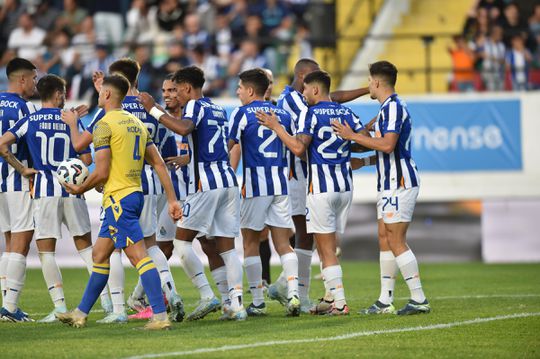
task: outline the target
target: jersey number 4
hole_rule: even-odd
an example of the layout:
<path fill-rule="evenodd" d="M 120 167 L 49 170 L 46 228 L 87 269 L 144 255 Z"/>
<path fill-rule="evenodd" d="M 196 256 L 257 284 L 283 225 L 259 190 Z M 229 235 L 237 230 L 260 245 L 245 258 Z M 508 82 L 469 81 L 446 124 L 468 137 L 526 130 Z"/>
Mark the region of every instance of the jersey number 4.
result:
<path fill-rule="evenodd" d="M 136 135 L 135 137 L 135 141 L 133 153 L 133 159 L 137 161 L 138 161 L 141 159 L 140 148 L 140 135 Z"/>

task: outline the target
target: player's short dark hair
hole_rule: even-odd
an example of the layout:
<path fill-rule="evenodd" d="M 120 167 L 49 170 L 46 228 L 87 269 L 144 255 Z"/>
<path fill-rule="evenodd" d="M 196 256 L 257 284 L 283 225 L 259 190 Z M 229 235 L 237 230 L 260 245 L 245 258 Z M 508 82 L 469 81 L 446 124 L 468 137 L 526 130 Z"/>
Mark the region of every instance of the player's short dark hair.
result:
<path fill-rule="evenodd" d="M 110 86 L 117 90 L 121 98 L 121 100 L 123 100 L 129 90 L 130 86 L 129 82 L 124 76 L 120 75 L 110 75 L 104 77 L 102 85 L 105 86 Z"/>
<path fill-rule="evenodd" d="M 317 70 L 317 71 L 312 72 L 305 76 L 304 81 L 305 85 L 306 84 L 316 83 L 320 85 L 322 89 L 325 93 L 329 93 L 331 84 L 331 78 L 329 74 L 325 71 L 321 70 Z"/>
<path fill-rule="evenodd" d="M 313 70 L 319 68 L 319 64 L 314 60 L 309 58 L 302 58 L 296 62 L 294 69 L 294 72 L 304 71 L 308 69 Z"/>
<path fill-rule="evenodd" d="M 174 81 L 174 73 L 169 73 L 165 76 L 164 80 L 173 81 Z"/>
<path fill-rule="evenodd" d="M 26 59 L 18 57 L 16 57 L 9 61 L 6 67 L 6 72 L 8 79 L 9 79 L 12 74 L 18 71 L 24 70 L 31 71 L 35 70 L 37 69 L 35 65 L 33 63 Z"/>
<path fill-rule="evenodd" d="M 66 81 L 60 77 L 56 75 L 52 74 L 47 74 L 40 79 L 37 84 L 36 87 L 42 101 L 46 101 L 52 98 L 56 91 L 65 92 L 66 85 Z"/>
<path fill-rule="evenodd" d="M 138 77 L 140 70 L 140 66 L 138 62 L 130 58 L 122 58 L 112 63 L 109 67 L 109 74 L 118 73 L 122 74 L 128 81 L 131 87 L 135 87 Z"/>
<path fill-rule="evenodd" d="M 268 76 L 267 72 L 260 68 L 255 68 L 253 69 L 247 70 L 239 74 L 239 77 L 242 82 L 244 86 L 253 88 L 256 95 L 260 96 L 264 96 L 270 84 L 269 76 Z"/>
<path fill-rule="evenodd" d="M 186 83 L 190 84 L 194 88 L 198 89 L 202 89 L 205 82 L 204 73 L 199 67 L 195 66 L 189 66 L 178 70 L 174 74 L 173 79 L 177 84 Z"/>
<path fill-rule="evenodd" d="M 369 72 L 372 77 L 376 76 L 381 78 L 389 85 L 393 87 L 397 81 L 397 75 L 398 71 L 396 67 L 391 63 L 387 61 L 379 61 L 374 63 L 369 66 Z"/>

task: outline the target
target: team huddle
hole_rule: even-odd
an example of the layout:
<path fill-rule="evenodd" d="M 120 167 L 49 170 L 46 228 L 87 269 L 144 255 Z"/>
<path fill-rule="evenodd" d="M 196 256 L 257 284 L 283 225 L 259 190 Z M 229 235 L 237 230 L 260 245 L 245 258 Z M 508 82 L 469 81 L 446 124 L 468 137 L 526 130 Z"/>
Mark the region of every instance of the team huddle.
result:
<path fill-rule="evenodd" d="M 283 304 L 287 316 L 295 317 L 303 313 L 338 316 L 349 314 L 343 283 L 343 274 L 336 251 L 338 234 L 344 232 L 353 194 L 353 170 L 374 164 L 377 168 L 377 211 L 381 277 L 380 298 L 359 313 L 404 315 L 430 312 L 430 306 L 422 290 L 417 261 L 406 242 L 406 232 L 412 217 L 420 184 L 418 172 L 410 153 L 411 119 L 406 106 L 394 92 L 398 70 L 386 60 L 370 65 L 369 88 L 330 92 L 331 78 L 314 60 L 300 59 L 295 66 L 293 83 L 285 88 L 276 103 L 268 97 L 273 80 L 267 70 L 256 68 L 239 73 L 237 95 L 242 105 L 229 114 L 201 92 L 205 81 L 203 70 L 190 65 L 167 76 L 162 84 L 163 108 L 149 94 L 137 92 L 138 63 L 126 57 L 111 64 L 107 75 L 97 72 L 93 78 L 100 109 L 86 129 L 79 119 L 89 111 L 85 105 L 64 111 L 66 88 L 63 78 L 47 74 L 37 81 L 36 67 L 26 59 L 14 58 L 7 66 L 9 90 L 0 94 L 0 156 L 0 224 L 7 246 L 0 260 L 0 281 L 2 293 L 1 320 L 16 322 L 33 321 L 18 305 L 25 278 L 26 260 L 31 240 L 35 237 L 44 277 L 54 308 L 40 323 L 61 321 L 75 327 L 85 327 L 90 310 L 99 298 L 106 316 L 99 323 L 124 323 L 131 319 L 148 319 L 145 330 L 171 329 L 171 321 L 196 320 L 221 309 L 221 319 L 238 321 L 267 314 L 259 244 L 262 231 L 268 229 L 282 266 L 282 274 L 268 289 L 268 297 Z M 91 276 L 77 309 L 67 311 L 60 271 L 55 259 L 56 241 L 61 238 L 61 225 L 65 224 Z M 180 257 L 183 269 L 201 296 L 194 311 L 186 315 L 167 261 L 175 251 Z M 56 174 L 62 161 L 77 157 L 87 165 L 95 163 L 95 170 L 80 185 L 60 182 Z M 348 108 L 340 104 L 368 93 L 382 104 L 379 113 L 366 125 Z M 92 246 L 90 218 L 83 193 L 94 188 L 103 194 L 101 224 L 98 237 Z M 315 246 L 320 258 L 325 294 L 314 304 L 309 297 L 312 254 Z M 124 270 L 121 260 L 121 250 L 138 271 L 140 280 L 124 301 Z M 399 270 L 410 289 L 410 301 L 398 311 L 393 304 L 394 285 Z M 195 239 L 199 241 L 208 261 L 220 298 L 215 295 L 200 259 L 191 245 Z M 243 269 L 253 300 L 248 306 L 243 299 Z M 234 239 L 241 234 L 244 248 L 244 265 L 236 252 Z M 39 111 L 28 100 L 37 89 L 42 102 Z M 352 152 L 375 151 L 375 155 L 362 158 L 350 157 Z M 128 318 L 126 306 L 136 312 Z M 294 247 L 288 239 L 294 233 Z M 243 176 L 236 177 L 238 165 Z"/>

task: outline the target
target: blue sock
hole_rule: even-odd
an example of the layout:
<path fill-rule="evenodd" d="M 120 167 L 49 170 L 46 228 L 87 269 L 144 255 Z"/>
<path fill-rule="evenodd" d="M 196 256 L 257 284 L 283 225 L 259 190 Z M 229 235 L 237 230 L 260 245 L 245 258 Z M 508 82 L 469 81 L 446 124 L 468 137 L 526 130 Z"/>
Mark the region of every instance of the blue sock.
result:
<path fill-rule="evenodd" d="M 110 263 L 98 264 L 94 263 L 91 275 L 86 287 L 83 297 L 78 307 L 78 309 L 87 314 L 88 314 L 100 295 L 107 283 L 109 277 L 110 267 Z"/>
<path fill-rule="evenodd" d="M 137 263 L 136 267 L 139 273 L 143 287 L 146 293 L 149 302 L 152 308 L 154 314 L 166 312 L 166 309 L 163 297 L 159 273 L 150 257 L 146 257 Z"/>

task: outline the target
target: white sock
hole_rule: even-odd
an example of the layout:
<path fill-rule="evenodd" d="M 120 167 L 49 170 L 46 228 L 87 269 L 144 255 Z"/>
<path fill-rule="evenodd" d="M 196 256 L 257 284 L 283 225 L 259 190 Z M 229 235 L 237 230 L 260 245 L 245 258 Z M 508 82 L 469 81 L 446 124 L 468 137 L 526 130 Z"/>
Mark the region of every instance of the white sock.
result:
<path fill-rule="evenodd" d="M 380 295 L 378 301 L 384 304 L 388 305 L 393 303 L 393 298 L 395 283 L 396 276 L 399 269 L 397 265 L 395 257 L 391 251 L 380 251 L 380 264 L 381 286 L 381 290 Z"/>
<path fill-rule="evenodd" d="M 125 281 L 125 275 L 123 266 L 122 261 L 122 257 L 120 252 L 115 251 L 111 254 L 110 261 L 110 272 L 108 281 L 109 289 L 110 287 L 111 298 L 113 305 L 113 312 L 118 314 L 125 313 L 124 285 Z"/>
<path fill-rule="evenodd" d="M 7 310 L 13 313 L 17 310 L 19 297 L 20 297 L 25 280 L 26 274 L 26 257 L 20 253 L 11 252 L 9 258 L 6 274 L 7 280 L 6 279 L 7 292 L 5 297 L 4 306 Z"/>
<path fill-rule="evenodd" d="M 253 303 L 256 307 L 264 303 L 263 287 L 262 280 L 262 265 L 260 256 L 251 256 L 244 259 L 244 266 L 247 278 L 249 289 L 252 295 Z"/>
<path fill-rule="evenodd" d="M 92 274 L 93 265 L 92 250 L 93 250 L 92 245 L 88 247 L 83 249 L 78 251 L 78 252 L 85 263 L 86 264 L 87 270 L 90 275 Z M 107 284 L 104 289 L 100 295 L 100 297 L 109 297 L 109 292 Z"/>
<path fill-rule="evenodd" d="M 312 256 L 313 252 L 311 250 L 299 249 L 295 249 L 296 254 L 298 262 L 298 292 L 300 300 L 309 300 L 309 294 L 311 271 L 311 266 Z"/>
<path fill-rule="evenodd" d="M 287 286 L 287 279 L 285 273 L 282 271 L 279 276 L 275 282 L 275 285 L 279 287 L 277 288 L 286 288 Z"/>
<path fill-rule="evenodd" d="M 282 263 L 283 271 L 287 279 L 287 289 L 288 291 L 287 298 L 290 298 L 294 296 L 298 296 L 299 292 L 298 267 L 299 264 L 297 256 L 295 252 L 291 252 L 285 254 L 280 257 L 281 265 Z"/>
<path fill-rule="evenodd" d="M 336 308 L 341 309 L 346 304 L 344 291 L 342 279 L 343 275 L 342 273 L 342 269 L 340 265 L 333 265 L 323 269 L 323 276 L 325 277 L 328 288 L 334 297 L 334 301 Z"/>
<path fill-rule="evenodd" d="M 138 281 L 132 293 L 133 298 L 138 299 L 143 298 L 145 294 L 145 292 L 139 275 Z"/>
<path fill-rule="evenodd" d="M 39 256 L 41 261 L 43 275 L 50 295 L 55 307 L 60 307 L 65 306 L 65 299 L 63 290 L 63 286 L 62 277 L 58 266 L 56 261 L 54 252 L 39 252 Z"/>
<path fill-rule="evenodd" d="M 227 304 L 230 302 L 228 291 L 227 275 L 226 266 L 222 266 L 211 271 L 212 276 L 215 282 L 219 292 L 220 292 L 222 305 Z"/>
<path fill-rule="evenodd" d="M 402 275 L 406 282 L 409 288 L 411 295 L 411 299 L 419 303 L 425 302 L 426 298 L 422 289 L 419 273 L 418 264 L 415 256 L 411 250 L 409 250 L 401 254 L 395 258 Z"/>
<path fill-rule="evenodd" d="M 201 299 L 209 299 L 214 297 L 214 294 L 205 274 L 203 265 L 200 259 L 193 250 L 192 243 L 188 241 L 178 240 L 174 240 L 173 243 L 182 264 L 182 266 L 186 274 L 191 280 L 194 286 L 199 290 Z"/>
<path fill-rule="evenodd" d="M 231 302 L 231 309 L 236 311 L 243 307 L 242 298 L 243 293 L 242 286 L 243 275 L 242 266 L 241 262 L 235 249 L 231 249 L 231 250 L 221 253 L 220 254 L 225 264 L 227 271 L 227 280 L 229 287 L 229 295 Z"/>
<path fill-rule="evenodd" d="M 6 294 L 7 287 L 6 282 L 7 267 L 9 258 L 9 252 L 4 252 L 0 258 L 0 287 L 2 299 L 2 303 L 4 303 L 4 299 Z"/>
<path fill-rule="evenodd" d="M 176 290 L 174 280 L 171 274 L 169 265 L 167 259 L 159 247 L 156 245 L 147 249 L 148 255 L 152 258 L 159 273 L 160 277 L 162 290 L 163 290 L 168 301 L 171 302 L 172 295 L 176 294 Z"/>
<path fill-rule="evenodd" d="M 333 295 L 328 284 L 324 275 L 323 266 L 323 264 L 322 259 L 319 264 L 320 271 L 321 275 L 321 279 L 322 279 L 325 290 L 324 299 L 328 301 L 333 301 Z"/>

